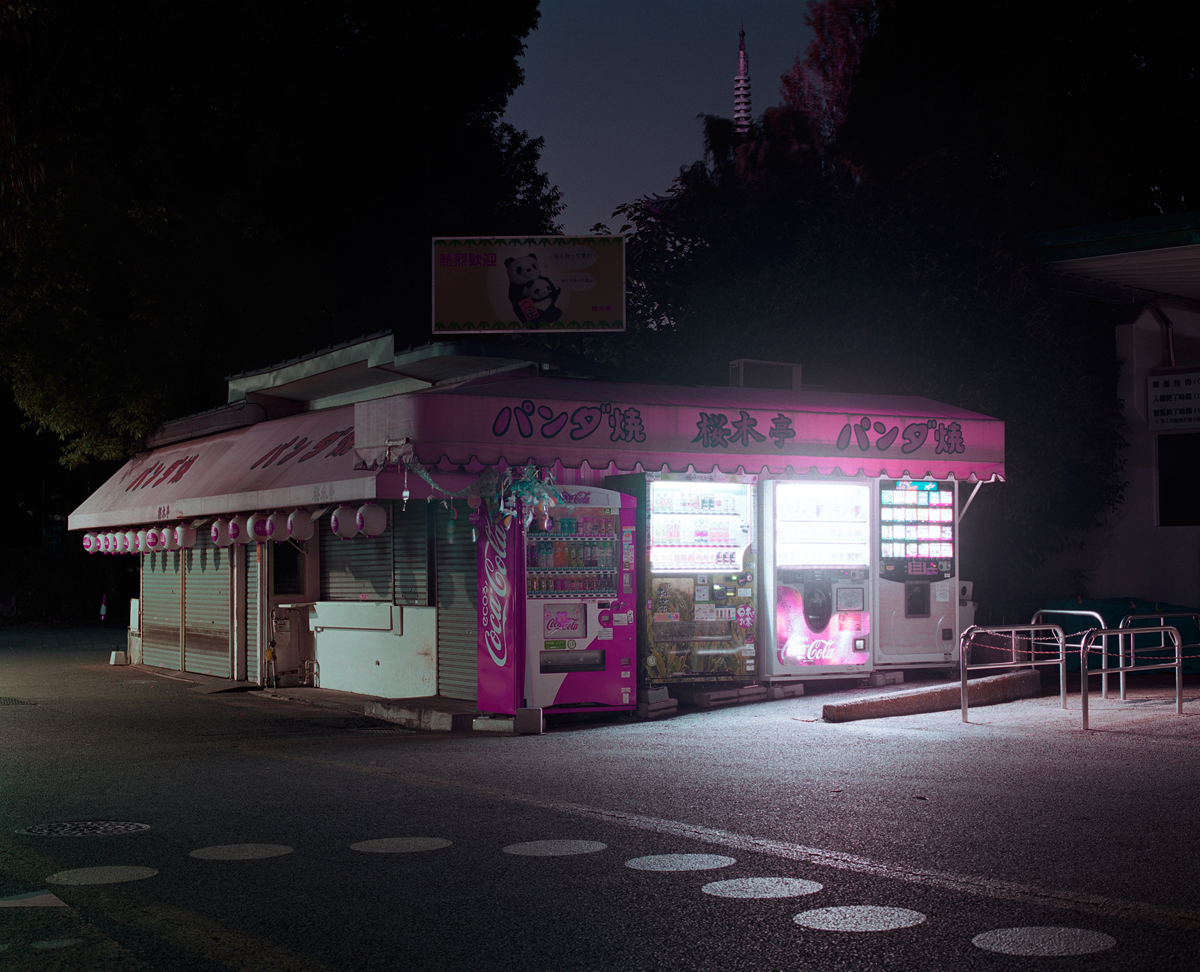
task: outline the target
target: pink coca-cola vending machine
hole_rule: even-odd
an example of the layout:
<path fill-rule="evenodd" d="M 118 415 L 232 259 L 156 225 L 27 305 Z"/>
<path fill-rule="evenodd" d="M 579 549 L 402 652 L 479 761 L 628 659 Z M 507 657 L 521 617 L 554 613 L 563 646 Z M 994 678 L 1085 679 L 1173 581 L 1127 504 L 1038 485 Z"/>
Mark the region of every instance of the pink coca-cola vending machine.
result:
<path fill-rule="evenodd" d="M 507 529 L 495 521 L 486 521 L 480 541 L 479 600 L 479 706 L 482 711 L 514 713 L 519 707 L 553 712 L 631 710 L 636 708 L 636 630 L 634 614 L 636 584 L 635 527 L 636 500 L 630 496 L 602 488 L 564 489 L 564 502 L 552 508 L 547 516 L 536 515 L 526 527 L 514 519 Z"/>

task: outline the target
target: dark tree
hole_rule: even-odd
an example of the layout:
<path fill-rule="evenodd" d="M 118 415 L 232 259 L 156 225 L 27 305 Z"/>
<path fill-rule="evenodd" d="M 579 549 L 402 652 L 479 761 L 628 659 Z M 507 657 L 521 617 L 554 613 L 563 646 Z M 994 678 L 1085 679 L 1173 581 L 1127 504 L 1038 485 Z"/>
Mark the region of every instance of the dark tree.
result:
<path fill-rule="evenodd" d="M 160 420 L 220 403 L 224 376 L 387 326 L 416 341 L 429 332 L 428 240 L 432 235 L 552 231 L 560 197 L 537 167 L 541 142 L 500 122 L 507 99 L 523 79 L 517 59 L 538 18 L 536 1 L 418 5 L 370 0 L 252 0 L 226 16 L 197 3 L 143 4 L 125 0 L 62 0 L 56 3 L 0 1 L 0 126 L 7 138 L 0 167 L 0 366 L 24 415 L 64 441 L 67 462 L 124 456 Z"/>
<path fill-rule="evenodd" d="M 914 121 L 903 158 L 887 151 L 864 107 L 888 89 L 888 76 L 870 62 L 898 44 L 887 32 L 900 29 L 913 5 L 884 8 L 877 34 L 864 42 L 868 7 L 833 0 L 810 6 L 813 25 L 838 19 L 843 28 L 819 30 L 812 49 L 789 77 L 803 81 L 783 105 L 764 114 L 743 143 L 728 140 L 728 122 L 709 119 L 705 159 L 683 169 L 666 196 L 647 197 L 619 211 L 636 228 L 630 244 L 631 358 L 680 381 L 722 384 L 729 360 L 742 357 L 801 362 L 806 384 L 833 390 L 923 396 L 1003 418 L 1007 428 L 1009 483 L 984 488 L 966 523 L 973 559 L 963 566 L 992 602 L 1020 596 L 1022 580 L 1051 551 L 1102 519 L 1120 500 L 1122 489 L 1113 349 L 1107 311 L 1064 301 L 1045 288 L 1026 242 L 1038 187 L 1022 196 L 1012 179 L 974 163 L 985 151 L 931 135 Z M 904 69 L 941 83 L 928 46 L 909 52 L 915 62 Z M 977 49 L 988 45 L 985 35 L 963 34 L 957 43 Z M 986 118 L 970 117 L 979 132 L 994 135 Z M 1007 51 L 1020 64 L 1024 51 L 1016 44 Z M 970 61 L 970 51 L 952 55 L 960 65 Z M 1025 111 L 1045 111 L 1035 98 Z M 852 74 L 860 50 L 861 76 Z"/>

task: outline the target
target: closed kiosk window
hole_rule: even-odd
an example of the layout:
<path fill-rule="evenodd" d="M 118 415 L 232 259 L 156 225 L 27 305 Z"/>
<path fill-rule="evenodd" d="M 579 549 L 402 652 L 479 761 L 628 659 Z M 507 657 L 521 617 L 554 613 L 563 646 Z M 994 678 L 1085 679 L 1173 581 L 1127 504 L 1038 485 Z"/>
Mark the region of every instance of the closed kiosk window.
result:
<path fill-rule="evenodd" d="M 393 601 L 393 564 L 392 560 L 393 528 L 391 502 L 383 502 L 388 509 L 388 526 L 384 533 L 374 538 L 358 536 L 345 540 L 334 534 L 329 526 L 328 518 L 324 517 L 318 522 L 320 549 L 320 599 L 326 601 Z"/>

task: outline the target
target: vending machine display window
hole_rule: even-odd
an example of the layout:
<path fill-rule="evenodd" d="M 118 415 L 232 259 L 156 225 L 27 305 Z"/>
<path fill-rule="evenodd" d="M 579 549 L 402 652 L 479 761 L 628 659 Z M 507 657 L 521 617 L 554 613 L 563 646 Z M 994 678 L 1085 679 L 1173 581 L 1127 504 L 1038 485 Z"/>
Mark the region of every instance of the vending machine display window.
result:
<path fill-rule="evenodd" d="M 750 491 L 744 484 L 661 480 L 650 482 L 650 567 L 653 572 L 676 571 L 685 573 L 735 571 L 741 568 L 745 551 L 753 541 L 754 510 Z"/>
<path fill-rule="evenodd" d="M 925 481 L 890 480 L 880 484 L 880 570 L 882 576 L 896 580 L 912 579 L 941 580 L 954 575 L 955 547 L 955 501 L 954 484 Z"/>
<path fill-rule="evenodd" d="M 775 495 L 776 542 L 775 561 L 777 568 L 803 568 L 865 566 L 870 563 L 869 487 L 862 485 L 812 483 L 778 483 Z"/>

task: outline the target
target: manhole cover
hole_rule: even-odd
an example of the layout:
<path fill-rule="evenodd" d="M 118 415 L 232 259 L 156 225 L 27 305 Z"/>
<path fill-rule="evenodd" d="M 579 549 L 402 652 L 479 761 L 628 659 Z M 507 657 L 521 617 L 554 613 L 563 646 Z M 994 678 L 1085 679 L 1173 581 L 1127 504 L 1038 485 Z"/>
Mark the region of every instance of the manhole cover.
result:
<path fill-rule="evenodd" d="M 106 820 L 93 820 L 91 821 L 70 821 L 36 825 L 15 831 L 19 834 L 55 837 L 93 837 L 118 835 L 138 832 L 150 829 L 150 825 L 142 823 Z"/>
<path fill-rule="evenodd" d="M 5 697 L 0 697 L 0 705 L 36 705 L 36 703 L 21 699 Z"/>

